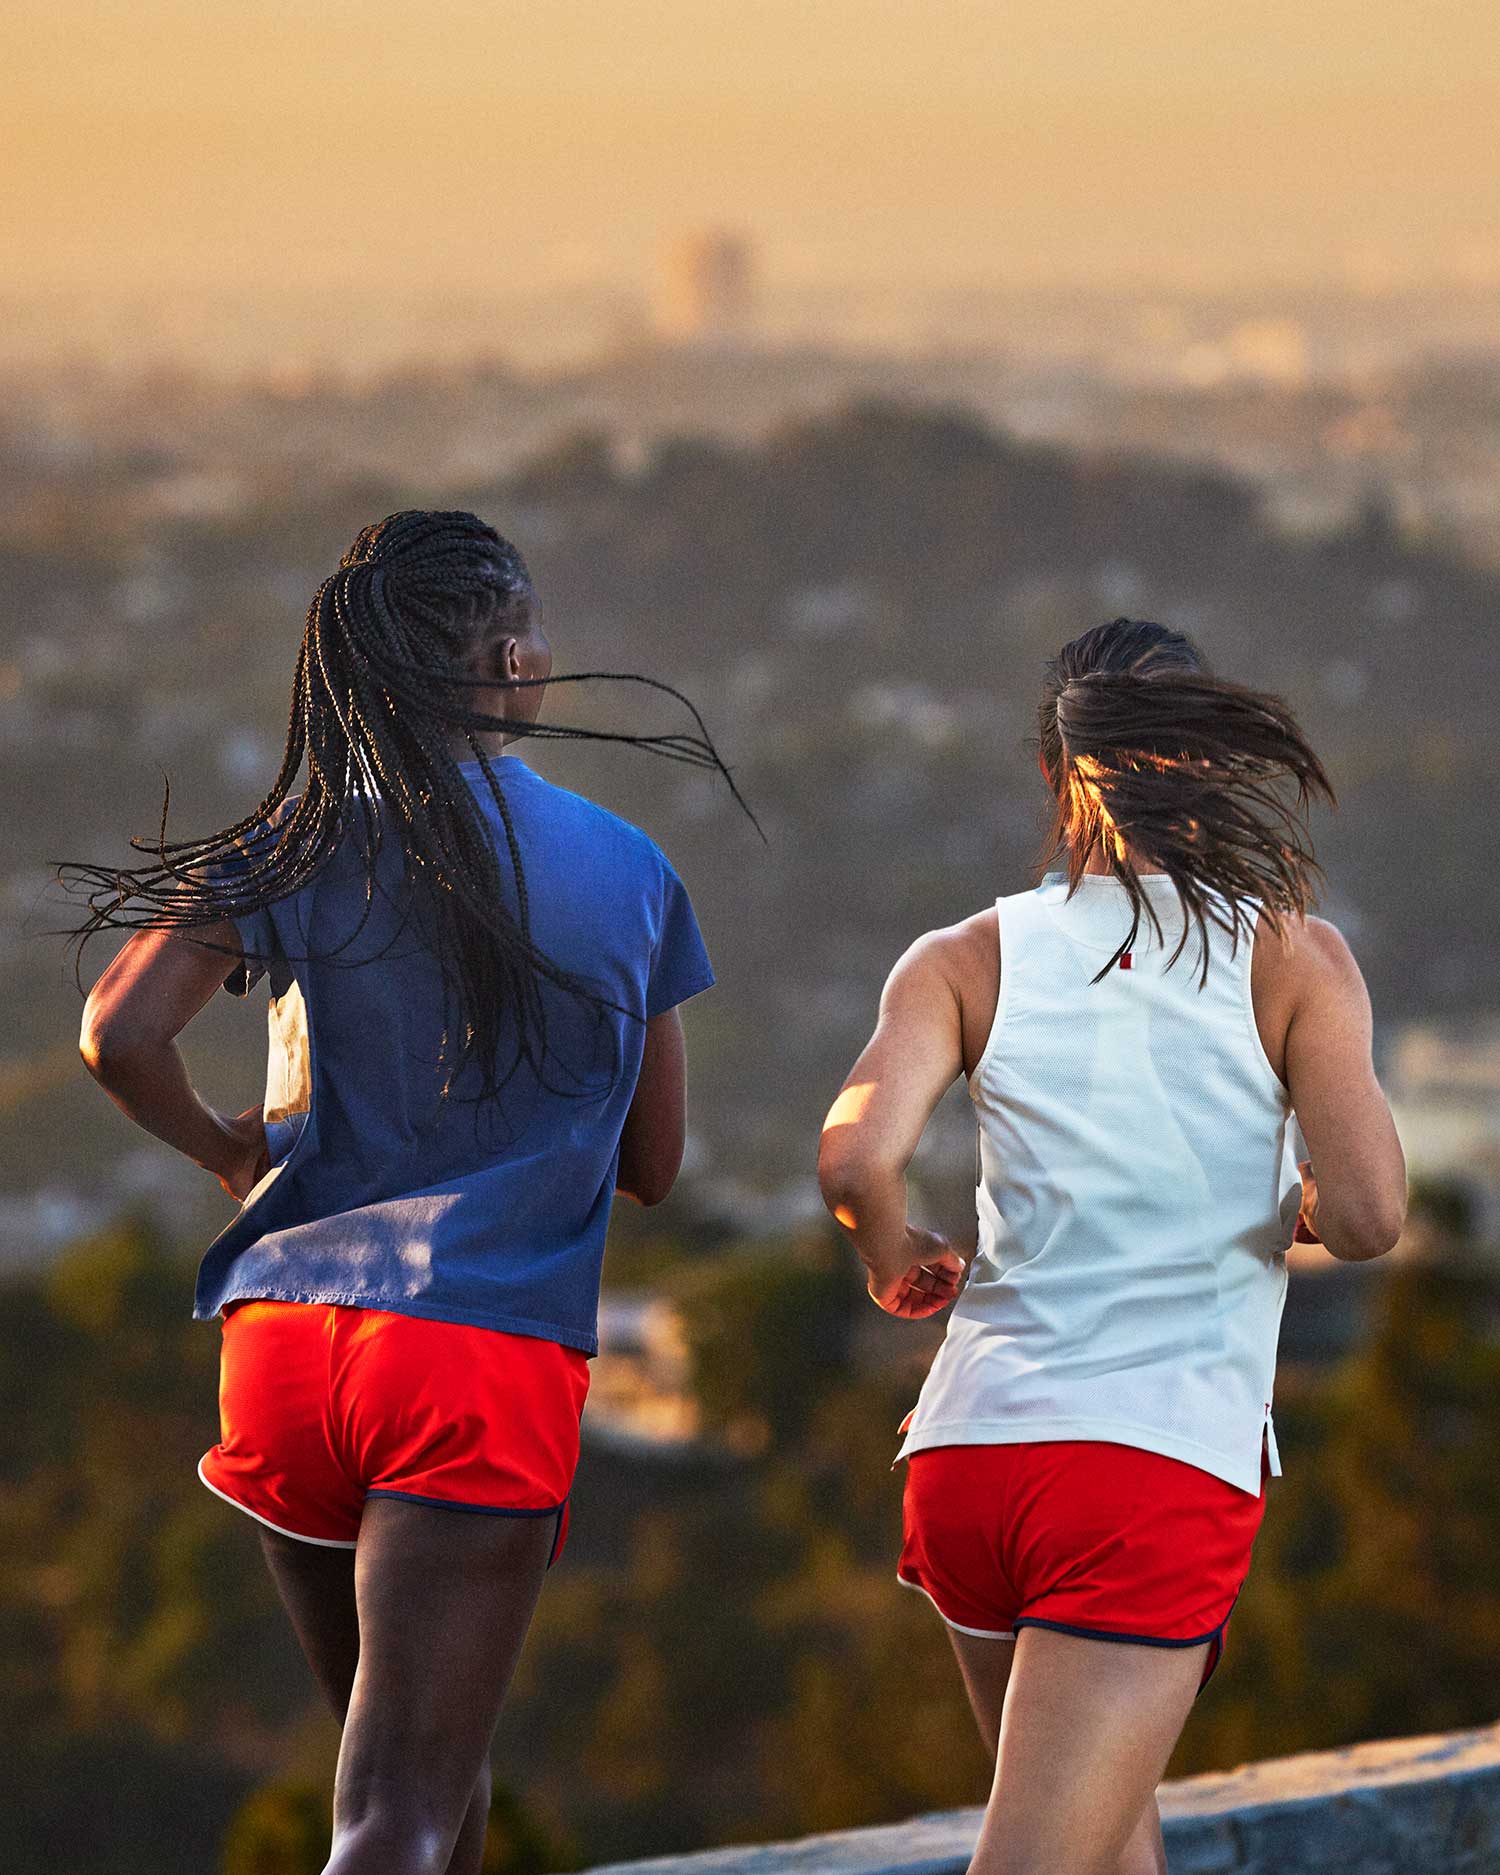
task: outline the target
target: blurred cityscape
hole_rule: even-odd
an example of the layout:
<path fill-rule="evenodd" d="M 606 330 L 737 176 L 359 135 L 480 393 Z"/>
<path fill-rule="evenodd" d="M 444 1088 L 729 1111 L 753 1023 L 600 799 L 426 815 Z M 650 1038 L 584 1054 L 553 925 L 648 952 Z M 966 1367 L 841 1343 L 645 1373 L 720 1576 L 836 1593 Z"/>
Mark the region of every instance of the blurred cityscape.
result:
<path fill-rule="evenodd" d="M 1486 562 L 1496 554 L 1500 417 L 1500 257 L 1466 251 L 1441 278 L 1412 278 L 1358 253 L 1341 277 L 1275 286 L 1232 280 L 1194 287 L 1169 282 L 804 285 L 773 279 L 749 234 L 710 227 L 665 242 L 646 287 L 585 277 L 564 291 L 515 291 L 502 298 L 176 293 L 146 301 L 0 293 L 0 372 L 10 473 L 47 484 L 90 463 L 136 462 L 139 501 L 177 515 L 223 513 L 252 498 L 259 478 L 288 471 L 401 473 L 436 484 L 507 472 L 568 428 L 604 429 L 627 456 L 679 431 L 752 439 L 777 422 L 873 393 L 964 405 L 1019 435 L 1100 451 L 1141 450 L 1225 466 L 1263 487 L 1276 519 L 1294 530 L 1327 529 L 1378 487 L 1405 525 L 1455 540 Z"/>
<path fill-rule="evenodd" d="M 750 235 L 710 227 L 665 243 L 651 296 L 586 294 L 553 320 L 550 363 L 517 307 L 440 309 L 437 343 L 415 328 L 305 327 L 257 324 L 258 363 L 236 362 L 233 329 L 172 299 L 131 332 L 98 330 L 72 305 L 50 357 L 35 320 L 11 322 L 0 389 L 0 764 L 17 810 L 0 833 L 1 951 L 18 1010 L 0 1072 L 0 1264 L 32 1260 L 137 1197 L 178 1205 L 186 1229 L 207 1229 L 212 1208 L 196 1182 L 125 1130 L 79 1081 L 60 944 L 44 939 L 51 861 L 121 852 L 122 835 L 154 827 L 164 773 L 182 826 L 238 815 L 273 773 L 293 652 L 308 595 L 359 524 L 398 504 L 469 503 L 515 534 L 538 568 L 561 665 L 639 668 L 694 691 L 775 836 L 764 854 L 707 786 L 664 771 L 584 760 L 579 772 L 672 845 L 718 938 L 723 986 L 695 1018 L 703 1066 L 691 1187 L 712 1210 L 771 1225 L 807 1214 L 816 1110 L 857 1044 L 884 967 L 921 927 L 1022 878 L 1042 820 L 1024 743 L 1042 661 L 1065 637 L 1120 609 L 1154 613 L 1196 630 L 1228 671 L 1287 689 L 1330 756 L 1346 809 L 1324 829 L 1331 900 L 1373 977 L 1382 1057 L 1418 1172 L 1464 1177 L 1487 1204 L 1500 1184 L 1500 1056 L 1483 904 L 1496 892 L 1463 838 L 1486 827 L 1500 508 L 1500 285 L 1479 267 L 1422 290 L 1378 277 L 1262 297 L 1022 289 L 933 297 L 827 293 L 818 305 L 774 285 Z M 217 1012 L 208 1069 L 249 1088 L 255 1036 Z M 964 1212 L 957 1107 L 929 1157 L 938 1208 Z M 779 1104 L 757 1095 L 788 1063 L 757 1038 L 794 1011 L 800 1062 Z M 801 883 L 796 922 L 749 936 L 736 901 L 753 894 L 751 929 Z"/>

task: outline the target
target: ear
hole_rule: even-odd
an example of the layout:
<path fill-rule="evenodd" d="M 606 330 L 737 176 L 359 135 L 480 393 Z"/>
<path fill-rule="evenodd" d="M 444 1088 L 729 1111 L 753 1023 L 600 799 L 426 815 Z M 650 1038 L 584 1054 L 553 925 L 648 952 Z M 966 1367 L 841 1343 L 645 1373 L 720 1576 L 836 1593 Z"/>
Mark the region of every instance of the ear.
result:
<path fill-rule="evenodd" d="M 505 680 L 514 682 L 522 678 L 524 674 L 518 640 L 514 637 L 506 637 L 501 647 L 498 661 L 501 676 Z"/>

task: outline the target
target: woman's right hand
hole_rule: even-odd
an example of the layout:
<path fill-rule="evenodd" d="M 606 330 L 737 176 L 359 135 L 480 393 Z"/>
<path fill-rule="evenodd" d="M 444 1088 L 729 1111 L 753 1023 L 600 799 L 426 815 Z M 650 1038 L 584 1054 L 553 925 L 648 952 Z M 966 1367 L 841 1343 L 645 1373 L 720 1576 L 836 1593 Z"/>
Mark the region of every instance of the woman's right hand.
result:
<path fill-rule="evenodd" d="M 225 1137 L 224 1158 L 210 1168 L 227 1194 L 241 1203 L 269 1170 L 271 1162 L 262 1104 L 258 1104 L 237 1116 L 217 1115 L 218 1123 Z"/>
<path fill-rule="evenodd" d="M 906 1235 L 907 1261 L 889 1272 L 869 1270 L 868 1289 L 873 1300 L 885 1311 L 905 1319 L 921 1319 L 933 1315 L 954 1301 L 962 1288 L 968 1265 L 964 1257 L 952 1244 L 935 1232 L 908 1225 Z"/>

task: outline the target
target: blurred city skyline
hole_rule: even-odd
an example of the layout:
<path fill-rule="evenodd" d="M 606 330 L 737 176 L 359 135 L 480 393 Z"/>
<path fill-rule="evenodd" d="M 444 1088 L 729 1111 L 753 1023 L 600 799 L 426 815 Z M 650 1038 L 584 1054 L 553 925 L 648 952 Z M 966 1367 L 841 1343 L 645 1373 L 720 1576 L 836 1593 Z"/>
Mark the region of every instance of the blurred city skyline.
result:
<path fill-rule="evenodd" d="M 1436 291 L 1500 297 L 1500 153 L 1491 130 L 1500 101 L 1500 15 L 1465 0 L 1421 8 L 1238 0 L 1192 13 L 1165 0 L 1108 0 L 1072 17 L 1033 0 L 998 9 L 970 0 L 913 8 L 840 0 L 812 9 L 777 0 L 727 10 L 663 0 L 644 10 L 612 0 L 562 10 L 438 0 L 416 12 L 379 0 L 302 10 L 276 0 L 221 15 L 169 0 L 131 6 L 23 0 L 12 14 L 10 73 L 0 83 L 0 148 L 15 184 L 0 219 L 8 356 L 81 350 L 126 363 L 172 351 L 240 364 L 294 351 L 379 359 L 419 347 L 425 323 L 497 328 L 517 354 L 545 358 L 548 331 L 574 351 L 659 325 L 670 254 L 685 231 L 724 228 L 754 242 L 766 336 L 963 336 L 962 300 L 1017 292 L 1396 295 Z"/>

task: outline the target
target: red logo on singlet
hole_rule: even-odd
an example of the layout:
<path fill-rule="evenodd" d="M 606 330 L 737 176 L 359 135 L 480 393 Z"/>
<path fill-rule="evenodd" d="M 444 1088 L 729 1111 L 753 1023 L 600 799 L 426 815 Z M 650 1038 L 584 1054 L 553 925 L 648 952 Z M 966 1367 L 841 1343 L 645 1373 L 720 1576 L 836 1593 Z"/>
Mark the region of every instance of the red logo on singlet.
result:
<path fill-rule="evenodd" d="M 1132 958 L 1132 953 L 1128 952 L 1123 953 L 1120 959 L 1119 966 L 1122 970 L 1129 970 L 1133 967 Z"/>

